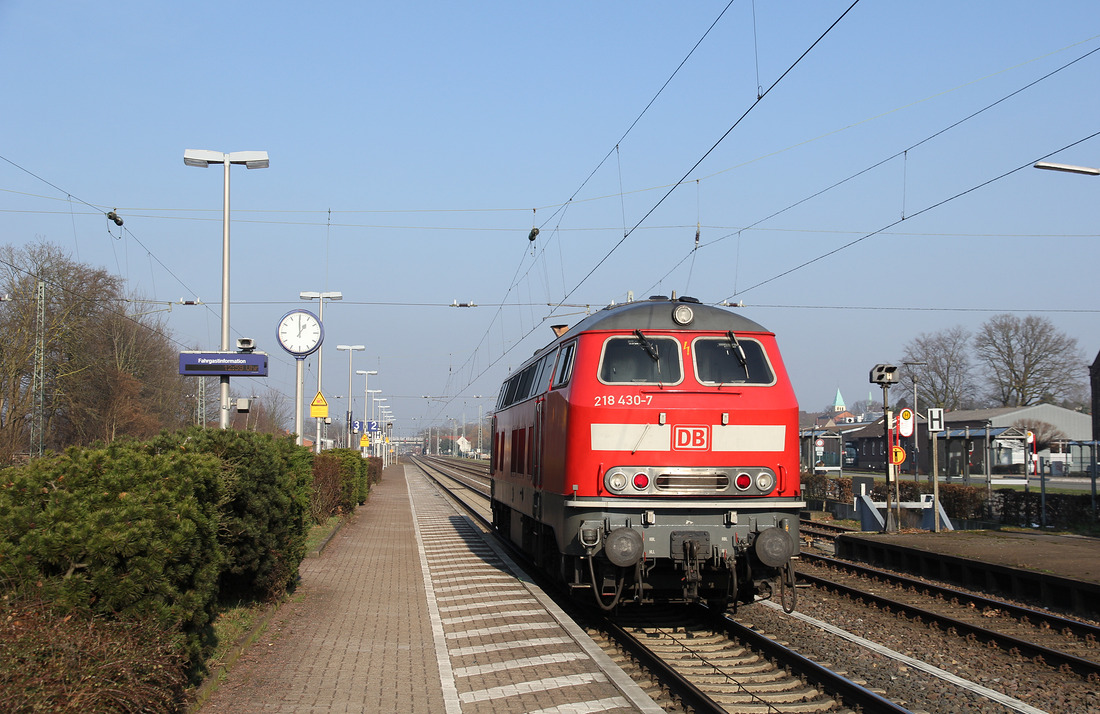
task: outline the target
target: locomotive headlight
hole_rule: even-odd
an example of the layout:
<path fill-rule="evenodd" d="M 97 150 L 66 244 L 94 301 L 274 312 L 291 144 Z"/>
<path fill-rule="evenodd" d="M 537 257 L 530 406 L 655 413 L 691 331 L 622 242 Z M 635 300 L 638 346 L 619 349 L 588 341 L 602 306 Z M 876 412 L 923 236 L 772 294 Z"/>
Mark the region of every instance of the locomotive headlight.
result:
<path fill-rule="evenodd" d="M 617 492 L 621 492 L 626 488 L 628 481 L 626 474 L 620 471 L 617 471 L 610 474 L 607 478 L 607 484 L 610 489 Z"/>
<path fill-rule="evenodd" d="M 674 308 L 672 316 L 674 321 L 681 326 L 689 325 L 692 321 L 694 316 L 693 311 L 688 305 L 680 304 Z"/>
<path fill-rule="evenodd" d="M 774 488 L 775 482 L 775 478 L 773 474 L 765 471 L 758 474 L 756 478 L 756 486 L 761 492 L 768 493 Z"/>

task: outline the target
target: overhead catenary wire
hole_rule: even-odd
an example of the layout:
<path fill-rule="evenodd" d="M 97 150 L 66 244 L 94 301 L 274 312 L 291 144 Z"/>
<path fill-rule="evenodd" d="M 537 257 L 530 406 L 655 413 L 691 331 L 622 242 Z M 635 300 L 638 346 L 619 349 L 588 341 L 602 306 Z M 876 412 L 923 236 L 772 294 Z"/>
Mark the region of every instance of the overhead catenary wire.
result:
<path fill-rule="evenodd" d="M 1067 62 L 973 112 L 945 126 L 920 140 L 809 195 L 742 228 L 737 229 L 706 244 L 707 248 L 736 235 L 739 239 L 743 230 L 788 230 L 762 227 L 763 224 L 779 216 L 900 157 L 907 158 L 909 152 L 957 128 L 988 111 L 1099 52 L 1099 46 Z M 660 278 L 655 285 L 666 279 L 692 255 L 688 253 Z M 1037 237 L 1039 236 L 996 233 L 998 234 L 980 234 L 990 237 Z M 958 237 L 975 237 L 976 234 L 951 233 L 935 235 L 950 235 Z M 907 218 L 903 199 L 902 220 L 892 225 L 898 225 Z M 794 229 L 798 232 L 817 233 L 829 231 Z M 920 234 L 906 232 L 905 235 L 932 235 L 926 233 Z M 889 234 L 889 230 L 879 230 L 877 234 Z M 735 288 L 733 295 L 738 295 L 744 293 Z M 903 185 L 903 195 L 906 189 Z"/>
<path fill-rule="evenodd" d="M 875 236 L 888 229 L 947 204 L 1027 168 L 1031 168 L 1036 162 L 1044 160 L 1062 151 L 1076 146 L 1100 135 L 1099 131 L 1087 136 L 1018 166 L 914 212 L 905 218 L 901 218 L 844 244 L 803 262 L 744 289 L 738 294 L 742 294 L 782 278 Z M 731 300 L 737 295 L 730 295 L 725 300 Z"/>
<path fill-rule="evenodd" d="M 680 179 L 671 186 L 668 190 L 638 221 L 632 228 L 624 232 L 623 236 L 569 291 L 565 295 L 559 303 L 559 307 L 564 304 L 572 294 L 592 276 L 629 237 L 671 194 L 676 188 L 684 182 L 687 178 L 733 131 L 752 111 L 755 107 L 759 105 L 767 95 L 787 77 L 794 68 L 799 65 L 802 61 L 850 12 L 861 0 L 854 0 L 837 19 L 833 21 L 825 31 L 807 47 L 791 65 L 762 93 L 758 93 L 758 97 L 726 131 L 684 174 Z M 520 343 L 534 331 L 534 327 L 524 335 L 515 344 Z M 620 140 L 604 159 L 600 165 L 616 150 Z M 582 188 L 594 174 L 595 170 L 582 184 Z M 550 311 L 552 315 L 559 308 L 555 307 Z M 576 196 L 580 188 L 572 195 Z"/>
<path fill-rule="evenodd" d="M 683 175 L 637 222 L 592 268 L 563 298 L 564 303 L 574 292 L 592 276 L 629 237 L 673 192 L 677 187 L 683 184 L 691 174 L 733 131 L 764 99 L 767 95 L 787 77 L 802 61 L 844 18 L 861 0 L 854 0 L 850 6 L 811 44 L 766 90 L 757 97 L 741 115 L 718 139 Z"/>
<path fill-rule="evenodd" d="M 179 349 L 186 350 L 189 346 L 157 328 L 138 321 L 139 315 L 130 315 L 113 308 L 116 303 L 151 302 L 124 298 L 113 298 L 107 299 L 85 295 L 57 282 L 35 275 L 30 271 L 1 259 L 0 263 L 14 271 L 45 282 L 49 286 L 77 298 L 97 305 L 111 313 L 149 331 Z M 57 185 L 32 171 L 4 156 L 0 155 L 0 159 L 63 194 L 70 203 L 74 200 L 100 214 L 107 215 L 100 208 L 63 189 Z M 123 232 L 134 240 L 146 253 L 153 260 L 191 294 L 196 293 L 145 245 L 116 215 L 112 221 L 120 228 L 120 237 Z M 201 303 L 208 313 L 213 314 L 212 308 L 208 305 Z M 240 332 L 234 331 L 239 336 Z M 284 396 L 289 396 L 279 391 Z M 168 305 L 173 304 L 161 302 Z"/>

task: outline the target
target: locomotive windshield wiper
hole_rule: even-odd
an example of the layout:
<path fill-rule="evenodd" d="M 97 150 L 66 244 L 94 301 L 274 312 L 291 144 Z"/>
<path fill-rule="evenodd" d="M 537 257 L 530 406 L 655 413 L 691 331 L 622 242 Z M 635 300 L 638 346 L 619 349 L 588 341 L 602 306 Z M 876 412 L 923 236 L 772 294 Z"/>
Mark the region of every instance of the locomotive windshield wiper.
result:
<path fill-rule="evenodd" d="M 659 353 L 655 345 L 644 335 L 640 329 L 636 329 L 635 332 L 636 336 L 641 340 L 643 346 L 647 353 L 659 366 L 660 360 Z"/>
<path fill-rule="evenodd" d="M 747 363 L 747 358 L 743 349 L 732 330 L 728 330 L 727 333 L 730 343 L 737 356 L 740 363 L 745 372 L 746 379 L 749 379 L 749 369 Z"/>
<path fill-rule="evenodd" d="M 642 333 L 641 329 L 636 329 L 635 334 L 640 340 L 646 352 L 656 362 L 657 376 L 657 383 L 662 385 L 663 381 L 661 375 L 661 368 L 659 352 L 656 346 Z"/>

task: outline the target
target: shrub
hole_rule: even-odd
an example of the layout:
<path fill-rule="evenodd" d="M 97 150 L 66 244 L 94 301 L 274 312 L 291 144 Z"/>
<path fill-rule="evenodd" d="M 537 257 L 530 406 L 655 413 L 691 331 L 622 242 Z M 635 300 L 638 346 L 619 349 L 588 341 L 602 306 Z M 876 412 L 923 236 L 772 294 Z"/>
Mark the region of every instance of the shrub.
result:
<path fill-rule="evenodd" d="M 369 492 L 369 484 L 367 478 L 367 464 L 358 451 L 353 449 L 333 449 L 325 452 L 340 462 L 340 472 L 341 490 L 340 505 L 344 512 L 349 513 L 353 512 L 356 506 L 365 502 Z"/>
<path fill-rule="evenodd" d="M 824 500 L 827 496 L 827 489 L 828 479 L 824 474 L 813 473 L 815 474 L 802 474 L 801 480 L 804 490 L 804 497 L 812 499 L 819 499 Z"/>
<path fill-rule="evenodd" d="M 136 444 L 117 443 L 104 448 L 70 449 L 63 455 L 35 460 L 24 466 L 5 471 L 0 479 L 0 574 L 7 582 L 36 585 L 42 598 L 55 601 L 61 610 L 85 610 L 126 618 L 150 618 L 167 631 L 183 631 L 190 663 L 199 667 L 209 639 L 209 625 L 216 607 L 218 574 L 224 558 L 218 539 L 218 504 L 222 499 L 218 460 L 208 455 L 195 453 L 149 454 Z"/>
<path fill-rule="evenodd" d="M 950 517 L 954 519 L 977 519 L 982 518 L 986 503 L 986 487 L 967 486 L 959 484 L 949 484 L 941 483 L 939 487 L 939 496 L 941 504 Z M 930 492 L 932 487 L 926 486 L 926 490 Z"/>
<path fill-rule="evenodd" d="M 262 600 L 280 595 L 297 577 L 298 566 L 304 556 L 309 513 L 311 453 L 288 438 L 277 439 L 270 435 L 251 432 L 194 428 L 185 431 L 163 434 L 150 442 L 148 448 L 155 452 L 205 453 L 220 458 L 222 465 L 220 474 L 226 497 L 219 503 L 220 526 L 219 539 L 227 557 L 219 588 L 222 599 Z"/>
<path fill-rule="evenodd" d="M 312 482 L 311 517 L 315 523 L 322 523 L 329 517 L 337 514 L 340 510 L 341 484 L 341 463 L 339 459 L 326 451 L 316 456 L 313 461 L 312 472 Z"/>
<path fill-rule="evenodd" d="M 382 469 L 382 459 L 379 457 L 373 457 L 373 456 L 366 459 L 368 471 L 368 485 L 373 485 L 378 483 L 381 481 Z"/>
<path fill-rule="evenodd" d="M 185 698 L 187 658 L 178 633 L 167 631 L 149 618 L 113 620 L 93 615 L 86 610 L 65 613 L 40 598 L 11 591 L 0 600 L 0 704 L 0 712 L 176 712 Z"/>

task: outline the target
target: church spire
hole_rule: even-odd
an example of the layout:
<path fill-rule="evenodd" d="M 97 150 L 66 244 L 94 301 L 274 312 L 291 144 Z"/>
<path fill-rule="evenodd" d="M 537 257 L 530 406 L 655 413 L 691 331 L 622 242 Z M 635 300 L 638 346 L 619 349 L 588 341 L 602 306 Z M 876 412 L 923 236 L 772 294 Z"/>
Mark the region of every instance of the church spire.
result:
<path fill-rule="evenodd" d="M 846 409 L 843 398 L 840 391 L 839 387 L 838 387 L 834 403 L 834 412 L 838 413 L 846 411 Z"/>

